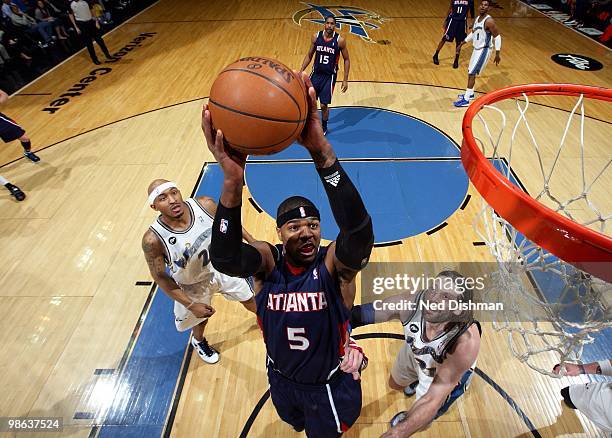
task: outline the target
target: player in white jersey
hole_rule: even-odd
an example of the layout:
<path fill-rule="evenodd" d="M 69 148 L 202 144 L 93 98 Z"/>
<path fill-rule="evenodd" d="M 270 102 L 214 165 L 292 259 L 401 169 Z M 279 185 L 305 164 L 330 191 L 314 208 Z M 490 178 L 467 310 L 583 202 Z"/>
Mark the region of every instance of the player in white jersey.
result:
<path fill-rule="evenodd" d="M 389 377 L 390 388 L 403 391 L 408 396 L 416 394 L 416 401 L 409 411 L 402 411 L 391 419 L 391 427 L 383 436 L 408 436 L 429 426 L 432 421 L 444 414 L 455 400 L 464 393 L 471 380 L 479 351 L 481 330 L 479 323 L 473 319 L 472 311 L 455 310 L 457 303 L 466 303 L 471 300 L 472 290 L 465 278 L 455 271 L 443 271 L 437 275 L 428 289 L 413 294 L 407 293 L 355 307 L 351 311 L 351 323 L 352 327 L 398 319 L 403 323 L 406 341 L 399 352 Z"/>
<path fill-rule="evenodd" d="M 493 62 L 498 65 L 501 60 L 500 56 L 501 44 L 501 36 L 497 28 L 494 20 L 488 13 L 490 5 L 488 0 L 482 0 L 479 6 L 479 15 L 474 21 L 472 30 L 458 48 L 458 51 L 462 45 L 471 41 L 474 47 L 468 69 L 468 80 L 465 94 L 460 94 L 458 100 L 454 102 L 454 107 L 463 107 L 468 106 L 470 102 L 474 97 L 474 89 L 476 77 L 482 73 L 491 55 L 493 49 L 495 49 L 495 57 Z"/>
<path fill-rule="evenodd" d="M 210 316 L 214 313 L 211 303 L 213 293 L 219 293 L 229 300 L 240 301 L 248 310 L 255 312 L 255 303 L 251 287 L 245 279 L 230 277 L 215 270 L 210 262 L 208 251 L 211 239 L 211 229 L 217 204 L 210 198 L 206 197 L 183 199 L 176 184 L 159 178 L 149 185 L 149 205 L 161 214 L 143 236 L 142 246 L 151 274 L 156 282 L 167 295 L 175 301 L 174 308 L 176 328 L 180 331 L 192 329 L 192 345 L 200 357 L 207 363 L 216 363 L 219 359 L 219 353 L 209 345 L 204 335 L 204 329 Z M 243 238 L 248 241 L 254 240 L 243 228 Z"/>
<path fill-rule="evenodd" d="M 579 410 L 582 413 L 606 433 L 612 434 L 612 379 L 607 381 L 583 383 L 571 385 L 562 389 L 561 394 L 565 402 L 570 408 Z M 612 376 L 612 360 L 606 359 L 601 361 L 585 364 L 578 364 L 564 363 L 563 366 L 557 364 L 553 369 L 553 373 L 569 376 L 576 376 L 582 374 L 595 374 L 599 375 Z"/>

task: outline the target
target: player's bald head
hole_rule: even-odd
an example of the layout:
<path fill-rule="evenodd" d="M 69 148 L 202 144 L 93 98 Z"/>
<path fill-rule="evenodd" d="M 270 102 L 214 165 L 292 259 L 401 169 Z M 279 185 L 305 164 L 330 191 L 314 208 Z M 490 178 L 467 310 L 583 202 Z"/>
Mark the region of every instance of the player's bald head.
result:
<path fill-rule="evenodd" d="M 162 184 L 169 182 L 168 180 L 164 179 L 154 179 L 149 185 L 147 191 L 149 192 L 146 194 L 150 195 L 155 188 L 156 188 Z"/>

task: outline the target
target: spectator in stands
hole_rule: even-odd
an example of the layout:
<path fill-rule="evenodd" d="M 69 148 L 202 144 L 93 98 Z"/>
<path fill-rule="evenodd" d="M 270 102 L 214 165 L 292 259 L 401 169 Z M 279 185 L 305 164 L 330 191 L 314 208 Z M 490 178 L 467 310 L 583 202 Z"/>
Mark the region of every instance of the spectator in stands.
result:
<path fill-rule="evenodd" d="M 12 15 L 11 6 L 11 0 L 3 0 L 3 3 L 1 8 L 2 14 L 2 18 L 5 19 L 10 19 Z"/>
<path fill-rule="evenodd" d="M 12 60 L 12 59 L 17 58 L 21 59 L 27 63 L 28 63 L 33 59 L 29 54 L 29 52 L 24 46 L 17 36 L 11 33 L 0 24 L 0 44 L 5 48 L 8 55 L 8 60 L 5 57 L 5 61 Z"/>
<path fill-rule="evenodd" d="M 93 2 L 91 7 L 92 15 L 97 21 L 101 25 L 113 24 L 112 20 L 111 15 L 105 8 L 101 0 L 97 1 Z"/>
<path fill-rule="evenodd" d="M 57 35 L 58 39 L 63 40 L 67 39 L 68 36 L 64 28 L 59 19 L 54 16 L 55 12 L 48 4 L 47 6 L 43 0 L 37 0 L 37 6 L 35 10 L 35 17 L 37 21 L 42 22 L 49 22 L 53 27 Z"/>
<path fill-rule="evenodd" d="M 45 46 L 53 41 L 52 34 L 52 25 L 48 22 L 36 22 L 36 20 L 20 10 L 16 5 L 11 5 L 11 9 L 12 13 L 11 20 L 14 25 L 19 28 L 26 29 L 31 34 L 37 31 L 43 39 L 44 43 L 43 46 Z"/>

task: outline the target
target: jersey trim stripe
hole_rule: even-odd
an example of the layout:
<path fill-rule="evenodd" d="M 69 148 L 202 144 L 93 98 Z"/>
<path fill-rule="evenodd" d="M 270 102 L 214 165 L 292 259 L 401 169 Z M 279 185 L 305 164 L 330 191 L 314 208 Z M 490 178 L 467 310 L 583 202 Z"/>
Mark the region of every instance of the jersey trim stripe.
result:
<path fill-rule="evenodd" d="M 199 207 L 203 210 L 202 211 L 214 221 L 214 217 L 208 211 L 199 201 L 197 198 L 192 198 L 198 206 Z"/>
<path fill-rule="evenodd" d="M 162 227 L 171 232 L 175 234 L 185 234 L 190 231 L 193 226 L 195 222 L 195 214 L 192 207 L 190 203 L 184 201 L 184 205 L 185 204 L 189 207 L 189 211 L 191 216 L 190 219 L 190 223 L 187 229 L 180 231 L 171 228 L 165 224 L 161 220 L 161 214 L 158 218 L 157 221 Z"/>
<path fill-rule="evenodd" d="M 166 265 L 168 265 L 171 263 L 170 252 L 165 241 L 161 235 L 151 226 L 148 228 L 151 229 L 162 243 L 163 244 L 166 255 L 165 256 L 166 260 Z"/>
<path fill-rule="evenodd" d="M 448 32 L 450 28 L 451 24 L 453 20 L 453 18 L 450 18 L 446 29 L 444 33 L 445 36 Z"/>
<path fill-rule="evenodd" d="M 0 120 L 6 121 L 7 122 L 19 128 L 21 128 L 21 126 L 14 122 L 14 121 L 3 115 L 0 115 Z"/>
<path fill-rule="evenodd" d="M 480 74 L 485 61 L 487 61 L 486 60 L 488 56 L 489 48 L 488 46 L 484 48 L 483 48 L 481 53 L 476 65 L 472 71 L 471 70 L 470 74 Z M 474 49 L 477 50 L 479 49 Z"/>
<path fill-rule="evenodd" d="M 338 433 L 342 434 L 342 430 L 337 412 L 333 398 L 330 386 L 329 384 L 324 385 L 326 386 L 328 397 L 332 410 L 336 424 Z"/>

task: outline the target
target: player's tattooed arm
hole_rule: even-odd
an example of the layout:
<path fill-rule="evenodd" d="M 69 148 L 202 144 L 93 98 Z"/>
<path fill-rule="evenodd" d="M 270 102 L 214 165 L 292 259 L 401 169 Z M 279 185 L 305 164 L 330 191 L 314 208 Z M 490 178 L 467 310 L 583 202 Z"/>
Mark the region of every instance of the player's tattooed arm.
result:
<path fill-rule="evenodd" d="M 176 295 L 177 301 L 186 306 L 192 301 L 185 297 L 178 285 L 167 273 L 165 263 L 163 257 L 163 249 L 160 241 L 153 231 L 147 230 L 142 239 L 142 249 L 149 268 L 150 274 L 158 285 L 171 296 Z"/>
<path fill-rule="evenodd" d="M 157 284 L 171 299 L 180 303 L 193 313 L 197 318 L 211 317 L 215 312 L 212 307 L 206 304 L 193 302 L 180 288 L 176 282 L 167 274 L 165 263 L 163 257 L 163 249 L 158 237 L 151 230 L 147 230 L 142 239 L 142 247 L 151 275 Z"/>

